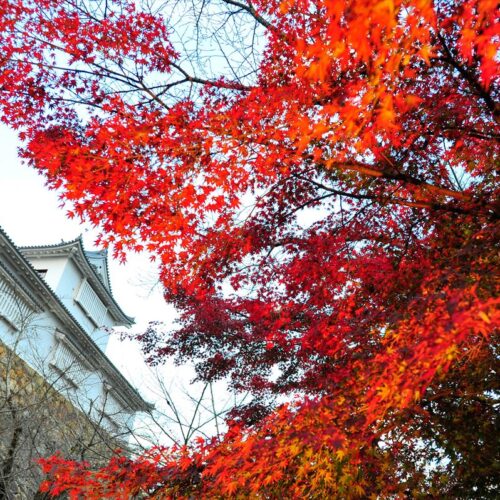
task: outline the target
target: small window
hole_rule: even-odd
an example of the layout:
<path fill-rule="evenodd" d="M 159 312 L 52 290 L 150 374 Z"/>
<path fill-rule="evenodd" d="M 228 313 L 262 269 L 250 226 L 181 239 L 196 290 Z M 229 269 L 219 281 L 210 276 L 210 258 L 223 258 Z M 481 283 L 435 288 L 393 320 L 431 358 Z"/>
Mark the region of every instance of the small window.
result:
<path fill-rule="evenodd" d="M 41 278 L 45 278 L 48 270 L 46 269 L 36 269 L 36 271 Z"/>

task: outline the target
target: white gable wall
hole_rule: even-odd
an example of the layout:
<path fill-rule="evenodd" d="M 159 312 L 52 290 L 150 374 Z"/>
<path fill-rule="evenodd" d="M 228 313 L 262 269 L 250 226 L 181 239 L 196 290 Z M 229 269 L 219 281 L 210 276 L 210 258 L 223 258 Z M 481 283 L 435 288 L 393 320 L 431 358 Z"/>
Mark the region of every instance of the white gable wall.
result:
<path fill-rule="evenodd" d="M 65 268 L 61 283 L 59 285 L 56 293 L 64 304 L 86 331 L 104 352 L 109 339 L 109 335 L 104 328 L 109 328 L 115 326 L 107 313 L 99 318 L 92 318 L 88 311 L 76 300 L 81 287 L 84 286 L 84 277 L 73 260 L 69 260 Z M 91 287 L 94 293 L 93 287 Z"/>
<path fill-rule="evenodd" d="M 68 259 L 62 256 L 60 257 L 33 257 L 28 259 L 36 270 L 47 270 L 46 276 L 42 276 L 52 290 L 56 292 L 61 281 Z"/>
<path fill-rule="evenodd" d="M 84 277 L 76 264 L 71 258 L 65 257 L 49 257 L 35 258 L 29 257 L 29 260 L 36 269 L 47 269 L 45 280 L 54 291 L 60 300 L 101 349 L 105 351 L 109 339 L 109 335 L 106 329 L 114 326 L 113 320 L 107 311 L 102 315 L 97 318 L 93 318 L 77 300 L 78 294 L 84 282 Z"/>

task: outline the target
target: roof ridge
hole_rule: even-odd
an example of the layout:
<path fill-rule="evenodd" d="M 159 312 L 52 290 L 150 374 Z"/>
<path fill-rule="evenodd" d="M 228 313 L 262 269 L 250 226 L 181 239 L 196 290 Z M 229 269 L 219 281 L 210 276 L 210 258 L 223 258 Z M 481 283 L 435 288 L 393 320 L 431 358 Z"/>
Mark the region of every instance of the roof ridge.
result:
<path fill-rule="evenodd" d="M 76 239 L 69 242 L 60 243 L 55 245 L 43 245 L 24 247 L 17 247 L 21 253 L 27 253 L 39 251 L 48 251 L 67 248 L 79 248 L 83 257 L 85 264 L 90 271 L 91 275 L 104 290 L 104 294 L 108 294 L 112 305 L 114 305 L 115 313 L 116 314 L 115 318 L 120 319 L 126 324 L 130 325 L 134 323 L 134 319 L 125 313 L 117 302 L 112 293 L 111 284 L 109 277 L 109 272 L 107 264 L 107 255 L 106 258 L 106 269 L 109 286 L 105 283 L 90 261 L 83 244 L 83 240 L 81 236 Z"/>

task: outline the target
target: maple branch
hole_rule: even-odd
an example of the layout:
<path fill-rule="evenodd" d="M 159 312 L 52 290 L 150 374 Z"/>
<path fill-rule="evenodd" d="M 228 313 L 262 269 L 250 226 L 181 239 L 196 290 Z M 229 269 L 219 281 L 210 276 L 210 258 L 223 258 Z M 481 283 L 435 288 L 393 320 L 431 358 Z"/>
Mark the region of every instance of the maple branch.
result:
<path fill-rule="evenodd" d="M 67 3 L 72 6 L 75 10 L 81 13 L 85 16 L 89 18 L 91 20 L 97 23 L 102 23 L 102 19 L 98 18 L 94 15 L 87 9 L 82 6 L 79 5 L 79 2 L 71 1 Z M 104 13 L 104 17 L 106 17 L 107 7 L 107 1 L 106 4 L 106 8 Z"/>
<path fill-rule="evenodd" d="M 159 96 L 159 95 L 154 92 L 148 87 L 143 83 L 142 79 L 139 80 L 140 84 L 140 85 L 144 92 L 150 96 L 152 100 L 153 100 L 159 104 L 166 109 L 169 110 L 170 108 Z"/>
<path fill-rule="evenodd" d="M 197 77 L 191 75 L 179 65 L 171 61 L 170 65 L 181 73 L 185 78 L 189 82 L 218 88 L 222 88 L 231 90 L 246 91 L 250 91 L 253 87 L 246 86 L 242 84 L 238 83 L 234 83 L 210 80 Z"/>
<path fill-rule="evenodd" d="M 284 214 L 283 218 L 285 219 L 309 205 L 323 200 L 329 198 L 333 196 L 338 193 L 330 193 L 325 195 L 313 198 L 307 201 L 300 204 L 290 211 Z"/>
<path fill-rule="evenodd" d="M 308 182 L 320 188 L 330 192 L 331 194 L 312 199 L 298 206 L 292 213 L 316 201 L 320 201 L 334 195 L 342 196 L 359 200 L 367 200 L 376 201 L 382 204 L 393 204 L 417 208 L 422 208 L 436 210 L 441 210 L 450 211 L 455 213 L 466 214 L 471 212 L 464 209 L 444 204 L 436 203 L 427 200 L 415 201 L 410 201 L 395 197 L 385 197 L 367 194 L 351 193 L 335 189 L 313 180 L 304 177 L 294 173 L 293 176 Z"/>
<path fill-rule="evenodd" d="M 81 63 L 85 64 L 89 67 L 93 67 L 100 71 L 93 72 L 79 68 L 73 68 L 59 67 L 55 65 L 50 65 L 46 63 L 36 62 L 30 62 L 28 63 L 36 66 L 59 70 L 65 72 L 72 72 L 76 74 L 87 74 L 102 77 L 107 77 L 111 79 L 136 88 L 139 90 L 140 79 L 137 75 L 125 74 L 123 67 L 120 67 L 121 73 L 110 68 L 109 66 L 98 63 L 94 61 L 93 62 L 82 60 Z M 27 37 L 28 39 L 32 39 L 46 45 L 55 50 L 72 57 L 78 60 L 78 57 L 73 53 L 65 48 L 43 38 L 25 33 L 19 30 L 13 30 L 16 32 Z M 24 62 L 26 61 L 18 60 L 18 62 Z"/>
<path fill-rule="evenodd" d="M 500 109 L 497 103 L 493 99 L 490 94 L 479 82 L 469 70 L 468 70 L 454 57 L 443 36 L 438 31 L 437 36 L 444 50 L 446 57 L 438 58 L 449 64 L 459 72 L 460 74 L 467 82 L 479 95 L 481 97 L 492 114 L 496 122 L 500 122 Z"/>
<path fill-rule="evenodd" d="M 452 131 L 456 131 L 478 139 L 487 140 L 491 140 L 500 141 L 500 134 L 493 132 L 484 132 L 470 128 L 462 127 L 458 126 L 450 127 L 443 128 L 443 132 Z"/>
<path fill-rule="evenodd" d="M 447 211 L 455 213 L 464 214 L 469 214 L 470 211 L 457 207 L 433 202 L 425 200 L 419 201 L 410 201 L 397 198 L 390 199 L 385 202 L 389 204 L 394 204 L 416 208 L 422 208 L 432 210 L 440 210 Z"/>
<path fill-rule="evenodd" d="M 272 29 L 274 28 L 271 23 L 258 14 L 256 10 L 255 10 L 250 2 L 247 4 L 234 0 L 223 0 L 224 3 L 235 6 L 249 13 L 256 21 L 267 29 Z"/>
<path fill-rule="evenodd" d="M 370 200 L 374 199 L 372 196 L 355 193 L 350 193 L 332 188 L 316 181 L 309 179 L 298 174 L 292 174 L 292 176 L 300 179 L 310 183 L 333 194 L 340 195 L 338 196 L 343 196 L 360 200 L 370 199 Z"/>
<path fill-rule="evenodd" d="M 436 186 L 411 175 L 403 173 L 396 173 L 381 169 L 379 170 L 370 165 L 365 164 L 358 162 L 327 162 L 325 165 L 325 170 L 331 169 L 331 167 L 356 171 L 362 174 L 377 178 L 381 178 L 391 180 L 396 180 L 422 187 L 431 193 L 452 197 L 464 201 L 469 201 L 472 199 L 469 195 L 441 186 Z"/>

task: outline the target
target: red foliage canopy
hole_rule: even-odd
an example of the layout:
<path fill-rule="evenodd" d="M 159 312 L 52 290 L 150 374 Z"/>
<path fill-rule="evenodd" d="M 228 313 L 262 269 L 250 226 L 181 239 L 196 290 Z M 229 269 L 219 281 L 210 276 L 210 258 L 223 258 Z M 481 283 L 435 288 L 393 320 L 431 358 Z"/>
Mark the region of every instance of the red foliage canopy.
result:
<path fill-rule="evenodd" d="M 240 36 L 241 51 L 260 52 L 252 72 L 221 63 L 221 76 L 209 71 L 200 76 L 185 69 L 196 48 L 181 43 L 167 16 L 138 10 L 133 1 L 6 0 L 0 1 L 0 79 L 2 120 L 19 130 L 25 142 L 23 154 L 72 205 L 72 212 L 102 227 L 102 243 L 113 244 L 118 256 L 128 249 L 146 249 L 159 259 L 166 298 L 182 312 L 179 328 L 167 335 L 152 329 L 140 337 L 151 363 L 170 355 L 195 361 L 200 379 L 229 378 L 234 388 L 253 391 L 256 404 L 235 415 L 224 441 L 200 444 L 192 450 L 157 450 L 135 462 L 119 458 L 98 473 L 56 457 L 44 463 L 54 482 L 53 491 L 85 492 L 86 498 L 125 497 L 141 490 L 162 496 L 188 495 L 336 496 L 344 498 L 428 493 L 447 496 L 472 491 L 487 494 L 498 481 L 475 447 L 484 446 L 495 424 L 495 327 L 498 323 L 497 257 L 499 120 L 497 59 L 499 38 L 496 3 L 490 0 L 256 0 L 201 1 L 198 21 L 209 8 L 209 21 L 243 18 L 261 40 L 248 50 L 249 36 Z M 271 399 L 283 395 L 296 401 L 272 411 Z M 473 417 L 481 423 L 465 431 L 464 426 Z"/>

